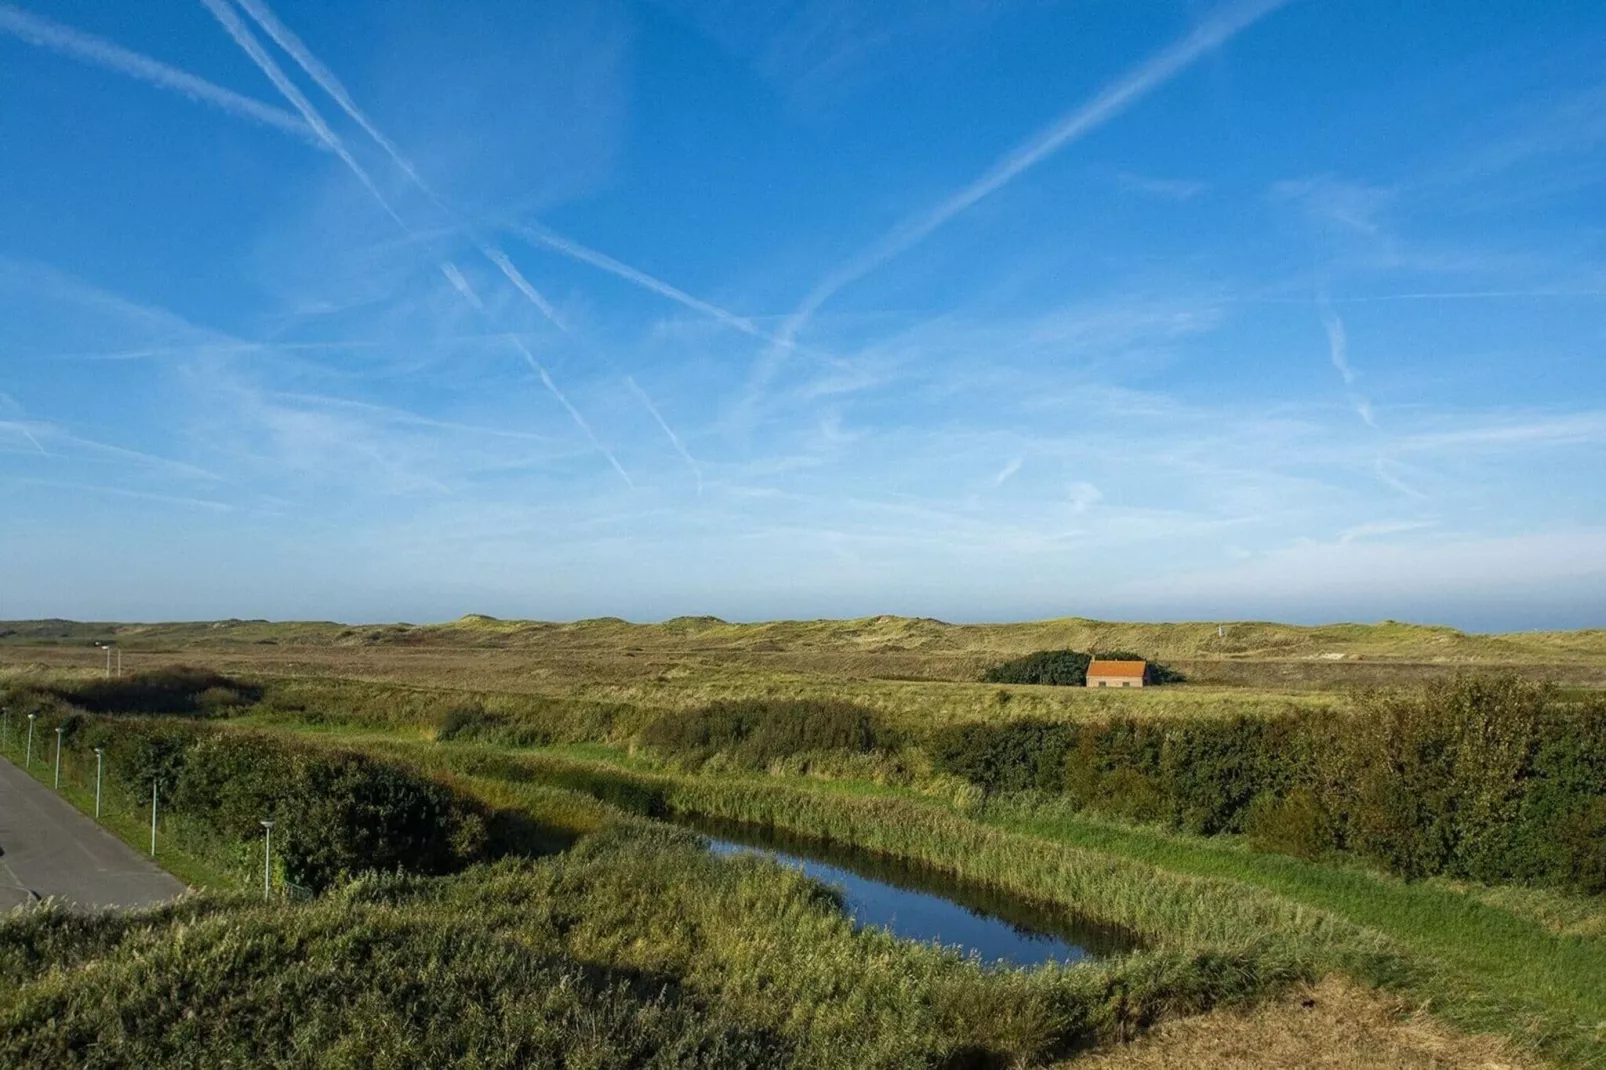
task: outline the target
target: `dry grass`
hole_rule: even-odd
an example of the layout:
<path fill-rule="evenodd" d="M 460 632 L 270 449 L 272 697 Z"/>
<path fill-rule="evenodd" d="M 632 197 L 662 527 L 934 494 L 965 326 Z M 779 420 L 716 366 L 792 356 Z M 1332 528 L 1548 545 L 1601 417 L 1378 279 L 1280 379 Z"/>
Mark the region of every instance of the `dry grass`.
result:
<path fill-rule="evenodd" d="M 1405 1070 L 1525 1070 L 1545 1066 L 1497 1037 L 1460 1035 L 1398 1000 L 1335 976 L 1306 988 L 1249 1010 L 1223 1010 L 1165 1023 L 1153 1033 L 1122 1049 L 1097 1053 L 1061 1065 L 1079 1070 L 1158 1070 L 1162 1068 L 1197 1068 L 1209 1070 L 1365 1070 L 1384 1067 Z"/>

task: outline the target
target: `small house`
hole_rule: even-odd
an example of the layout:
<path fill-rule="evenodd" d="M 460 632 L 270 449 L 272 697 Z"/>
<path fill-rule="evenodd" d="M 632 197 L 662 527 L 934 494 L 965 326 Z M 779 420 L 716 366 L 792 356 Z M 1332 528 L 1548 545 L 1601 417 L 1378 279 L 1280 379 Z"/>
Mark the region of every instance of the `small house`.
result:
<path fill-rule="evenodd" d="M 1086 687 L 1091 688 L 1119 687 L 1124 688 L 1143 688 L 1147 662 L 1141 661 L 1104 660 L 1095 659 L 1088 665 Z"/>

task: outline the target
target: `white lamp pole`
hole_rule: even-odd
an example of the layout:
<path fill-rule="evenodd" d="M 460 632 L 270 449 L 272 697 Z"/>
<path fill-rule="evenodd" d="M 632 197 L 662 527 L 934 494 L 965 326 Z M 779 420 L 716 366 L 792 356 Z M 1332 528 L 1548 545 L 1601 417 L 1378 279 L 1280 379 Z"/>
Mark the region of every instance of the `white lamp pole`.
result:
<path fill-rule="evenodd" d="M 55 731 L 56 739 L 55 760 L 54 787 L 59 790 L 60 782 L 61 752 L 63 730 L 62 726 L 56 726 Z"/>
<path fill-rule="evenodd" d="M 151 857 L 155 858 L 156 850 L 157 822 L 157 783 L 153 778 L 152 797 L 152 808 L 151 827 L 150 850 Z"/>
<path fill-rule="evenodd" d="M 270 897 L 271 853 L 271 832 L 274 822 L 270 820 L 260 820 L 265 831 L 264 852 L 264 900 L 268 901 Z"/>
<path fill-rule="evenodd" d="M 31 751 L 34 725 L 37 715 L 31 712 L 28 716 L 28 731 L 25 761 L 25 768 L 31 768 Z"/>
<path fill-rule="evenodd" d="M 99 746 L 94 749 L 97 761 L 95 805 L 95 815 L 98 821 L 101 815 L 101 794 L 103 751 Z"/>
<path fill-rule="evenodd" d="M 0 752 L 3 752 L 9 748 L 9 707 L 0 707 Z"/>
<path fill-rule="evenodd" d="M 111 677 L 111 671 L 112 649 L 110 644 L 102 643 L 97 642 L 95 645 L 104 650 L 106 657 L 105 674 L 106 679 Z"/>

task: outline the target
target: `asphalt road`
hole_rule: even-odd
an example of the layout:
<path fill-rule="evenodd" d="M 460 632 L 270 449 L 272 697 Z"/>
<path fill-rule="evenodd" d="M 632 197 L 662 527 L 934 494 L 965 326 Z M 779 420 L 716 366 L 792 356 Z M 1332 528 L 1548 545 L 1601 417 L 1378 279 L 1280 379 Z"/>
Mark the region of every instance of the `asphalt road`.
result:
<path fill-rule="evenodd" d="M 57 897 L 81 908 L 150 906 L 174 898 L 185 890 L 182 883 L 133 850 L 11 762 L 0 757 L 0 911 L 36 899 Z"/>

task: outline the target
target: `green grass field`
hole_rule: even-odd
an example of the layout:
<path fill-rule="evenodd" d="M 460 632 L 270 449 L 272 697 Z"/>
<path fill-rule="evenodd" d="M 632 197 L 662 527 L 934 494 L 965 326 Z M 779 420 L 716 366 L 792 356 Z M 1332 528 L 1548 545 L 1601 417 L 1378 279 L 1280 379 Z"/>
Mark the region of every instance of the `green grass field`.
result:
<path fill-rule="evenodd" d="M 273 1050 L 325 1051 L 332 1065 L 407 1065 L 465 1052 L 571 1053 L 573 1065 L 1035 1065 L 1122 1042 L 1161 1023 L 1227 1005 L 1268 1005 L 1291 986 L 1339 976 L 1428 1012 L 1456 1032 L 1500 1035 L 1537 1063 L 1606 1068 L 1606 899 L 1560 888 L 1399 879 L 1351 858 L 1302 859 L 1255 851 L 1242 836 L 1208 836 L 1096 817 L 1048 794 L 988 797 L 932 767 L 920 741 L 946 725 L 1019 721 L 1083 722 L 1130 714 L 1163 720 L 1349 711 L 1358 687 L 1431 680 L 1453 667 L 1502 667 L 1576 686 L 1596 681 L 1606 660 L 1606 632 L 1482 637 L 1399 624 L 1318 628 L 1194 625 L 1108 625 L 1076 620 L 1026 625 L 956 626 L 897 618 L 739 626 L 700 618 L 640 626 L 614 620 L 550 625 L 471 618 L 435 627 L 240 623 L 147 626 L 0 625 L 0 686 L 15 696 L 91 684 L 103 656 L 88 643 L 114 636 L 128 665 L 194 664 L 236 675 L 258 698 L 208 709 L 210 725 L 362 752 L 446 783 L 496 810 L 521 813 L 570 847 L 554 856 L 427 879 L 369 879 L 304 904 L 263 907 L 242 897 L 244 867 L 203 828 L 163 827 L 174 871 L 214 892 L 134 926 L 55 917 L 0 923 L 0 972 L 16 985 L 0 1010 L 12 1062 L 84 1055 L 84 1036 L 115 1036 L 122 1056 L 172 1063 L 183 1035 L 214 1054 L 251 1060 Z M 1097 963 L 1035 971 L 993 971 L 849 925 L 815 886 L 766 864 L 714 860 L 651 814 L 734 818 L 874 850 L 1123 928 L 1143 938 L 1144 950 Z M 874 712 L 910 739 L 894 756 L 819 755 L 746 769 L 721 757 L 690 762 L 640 744 L 645 727 L 721 701 L 844 701 Z M 1207 681 L 1125 694 L 974 682 L 982 665 L 1026 650 L 1081 643 L 1155 653 Z M 314 978 L 285 957 L 292 946 L 322 968 L 359 1011 L 360 1028 L 343 1042 L 322 1010 L 295 1028 L 270 1021 L 268 989 L 310 1001 Z M 233 1027 L 196 1027 L 158 993 L 176 986 L 207 993 Z M 139 843 L 132 800 L 121 800 L 109 827 Z M 392 994 L 377 979 L 427 971 L 431 984 Z M 69 799 L 87 807 L 81 756 L 68 758 Z M 109 1017 L 112 1006 L 152 1006 L 148 1022 Z M 462 721 L 485 731 L 444 742 L 441 726 Z M 180 933 L 199 963 L 167 954 Z"/>

